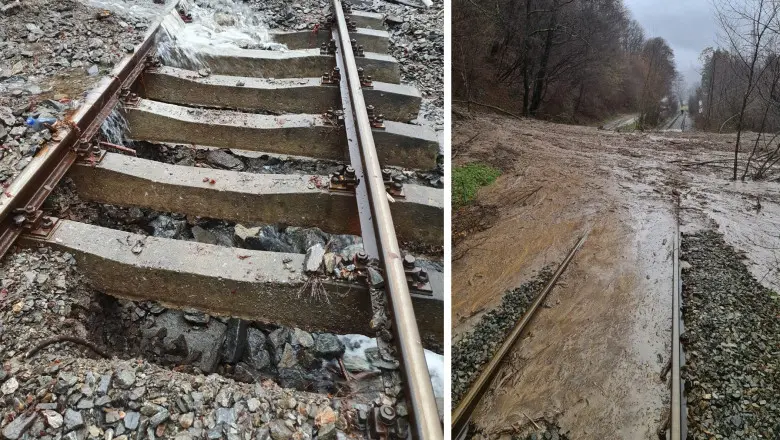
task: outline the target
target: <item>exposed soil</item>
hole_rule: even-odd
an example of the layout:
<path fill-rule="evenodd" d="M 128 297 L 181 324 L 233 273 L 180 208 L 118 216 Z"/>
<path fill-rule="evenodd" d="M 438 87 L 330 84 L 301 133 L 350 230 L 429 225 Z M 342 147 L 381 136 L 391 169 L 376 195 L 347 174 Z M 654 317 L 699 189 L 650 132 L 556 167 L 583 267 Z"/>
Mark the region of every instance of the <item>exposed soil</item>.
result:
<path fill-rule="evenodd" d="M 467 117 L 453 127 L 453 144 L 461 145 L 453 165 L 488 160 L 499 144 L 503 174 L 495 184 L 479 190 L 477 205 L 497 207 L 486 214 L 461 210 L 453 217 L 453 225 L 482 223 L 481 217 L 490 218 L 482 227 L 467 227 L 454 230 L 452 298 L 453 336 L 457 340 L 474 327 L 484 313 L 497 307 L 504 293 L 521 285 L 547 264 L 557 264 L 583 233 L 590 232 L 586 241 L 532 323 L 493 382 L 501 385 L 484 397 L 472 420 L 484 436 L 498 435 L 513 426 L 530 424 L 526 418 L 554 420 L 570 438 L 656 439 L 668 412 L 668 385 L 658 376 L 670 356 L 672 247 L 676 218 L 674 207 L 675 193 L 681 196 L 682 230 L 720 229 L 727 242 L 748 253 L 750 271 L 767 286 L 778 282 L 773 248 L 780 248 L 777 209 L 777 183 L 729 183 L 727 168 L 681 165 L 688 162 L 727 157 L 734 136 L 691 133 L 619 133 L 589 128 L 485 115 Z M 756 195 L 761 199 L 761 212 L 754 210 Z M 465 212 L 467 221 L 456 218 Z"/>

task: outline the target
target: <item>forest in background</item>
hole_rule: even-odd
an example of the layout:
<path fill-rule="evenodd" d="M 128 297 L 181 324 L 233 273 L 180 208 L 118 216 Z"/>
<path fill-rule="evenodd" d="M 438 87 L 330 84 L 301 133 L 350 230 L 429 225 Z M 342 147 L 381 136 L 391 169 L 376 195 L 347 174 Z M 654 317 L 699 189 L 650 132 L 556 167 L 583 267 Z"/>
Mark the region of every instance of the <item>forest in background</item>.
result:
<path fill-rule="evenodd" d="M 620 113 L 635 113 L 639 115 L 637 128 L 652 128 L 678 111 L 679 95 L 675 93 L 676 74 L 673 51 L 663 38 L 646 38 L 644 30 L 631 16 L 621 0 L 453 0 L 452 15 L 452 84 L 453 98 L 456 102 L 477 103 L 495 106 L 511 113 L 569 123 L 592 123 Z"/>

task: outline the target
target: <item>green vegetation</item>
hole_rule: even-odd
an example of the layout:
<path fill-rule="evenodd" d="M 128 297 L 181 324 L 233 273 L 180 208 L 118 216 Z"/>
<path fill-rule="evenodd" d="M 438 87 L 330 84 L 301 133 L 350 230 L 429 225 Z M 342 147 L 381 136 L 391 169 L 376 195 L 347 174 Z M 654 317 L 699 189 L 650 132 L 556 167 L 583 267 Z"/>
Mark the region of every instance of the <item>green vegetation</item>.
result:
<path fill-rule="evenodd" d="M 638 130 L 639 128 L 638 119 L 634 119 L 633 121 L 627 124 L 619 126 L 616 130 L 616 131 L 621 133 L 628 132 L 634 132 Z"/>
<path fill-rule="evenodd" d="M 452 172 L 452 203 L 454 210 L 470 202 L 474 199 L 479 188 L 485 186 L 492 184 L 500 175 L 501 171 L 485 164 L 477 163 L 473 163 L 462 166 L 455 167 Z"/>

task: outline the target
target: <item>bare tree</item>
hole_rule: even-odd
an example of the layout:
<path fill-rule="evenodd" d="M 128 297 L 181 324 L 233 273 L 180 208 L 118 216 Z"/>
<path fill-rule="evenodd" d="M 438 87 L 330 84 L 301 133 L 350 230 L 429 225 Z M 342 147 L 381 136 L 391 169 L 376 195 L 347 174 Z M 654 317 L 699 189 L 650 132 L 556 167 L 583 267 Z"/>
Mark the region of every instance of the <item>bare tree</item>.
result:
<path fill-rule="evenodd" d="M 733 180 L 737 180 L 740 145 L 745 119 L 745 113 L 758 80 L 762 75 L 766 63 L 762 63 L 761 59 L 769 53 L 776 40 L 776 33 L 772 31 L 778 12 L 778 3 L 773 0 L 717 0 L 715 4 L 718 18 L 730 51 L 738 58 L 742 68 L 736 71 L 746 75 L 745 88 L 739 110 L 737 122 L 737 136 L 735 144 L 733 171 Z"/>
<path fill-rule="evenodd" d="M 465 101 L 480 101 L 523 115 L 575 123 L 599 121 L 616 113 L 636 111 L 643 96 L 653 108 L 653 118 L 657 117 L 660 99 L 671 94 L 670 86 L 656 77 L 660 71 L 654 72 L 652 84 L 646 81 L 648 64 L 644 32 L 639 24 L 633 20 L 621 0 L 453 0 L 452 15 L 452 40 L 453 98 Z"/>

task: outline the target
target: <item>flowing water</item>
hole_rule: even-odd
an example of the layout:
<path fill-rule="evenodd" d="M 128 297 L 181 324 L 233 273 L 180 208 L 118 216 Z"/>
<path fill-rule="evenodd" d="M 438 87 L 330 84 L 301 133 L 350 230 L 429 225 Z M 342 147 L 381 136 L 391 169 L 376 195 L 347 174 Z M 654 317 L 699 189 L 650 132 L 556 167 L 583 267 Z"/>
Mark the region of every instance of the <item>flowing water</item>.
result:
<path fill-rule="evenodd" d="M 263 22 L 261 15 L 244 3 L 231 0 L 209 0 L 189 1 L 183 0 L 178 4 L 184 7 L 193 20 L 186 24 L 175 9 L 163 18 L 157 44 L 157 53 L 163 63 L 168 66 L 197 70 L 208 68 L 208 64 L 199 54 L 200 50 L 205 48 L 216 49 L 222 52 L 239 51 L 243 49 L 286 50 L 286 46 L 272 42 L 267 26 Z M 91 6 L 98 7 L 112 11 L 121 17 L 130 17 L 152 23 L 165 10 L 174 3 L 170 0 L 164 5 L 157 5 L 148 0 L 84 0 Z M 125 135 L 128 128 L 127 123 L 122 114 L 115 110 L 103 124 L 101 130 L 107 141 L 124 146 L 128 141 Z"/>
<path fill-rule="evenodd" d="M 162 26 L 163 34 L 159 37 L 158 54 L 165 65 L 191 69 L 198 69 L 208 67 L 207 63 L 197 54 L 203 48 L 216 49 L 222 52 L 237 52 L 243 49 L 286 50 L 286 46 L 272 41 L 267 27 L 258 13 L 245 4 L 228 0 L 203 0 L 190 3 L 186 6 L 187 13 L 191 16 L 193 22 L 185 23 L 175 11 L 163 18 Z"/>
<path fill-rule="evenodd" d="M 119 145 L 126 145 L 124 144 L 133 142 L 127 139 L 126 134 L 128 131 L 128 124 L 122 113 L 117 109 L 116 107 L 106 119 L 101 126 L 101 133 L 107 142 Z"/>
<path fill-rule="evenodd" d="M 377 342 L 375 338 L 371 338 L 363 335 L 351 334 L 338 336 L 341 341 L 346 347 L 344 358 L 345 363 L 351 362 L 359 362 L 363 364 L 368 368 L 368 358 L 365 350 L 377 348 Z M 428 350 L 424 351 L 429 373 L 431 377 L 434 393 L 437 398 L 441 398 L 445 397 L 444 388 L 444 356 Z"/>

